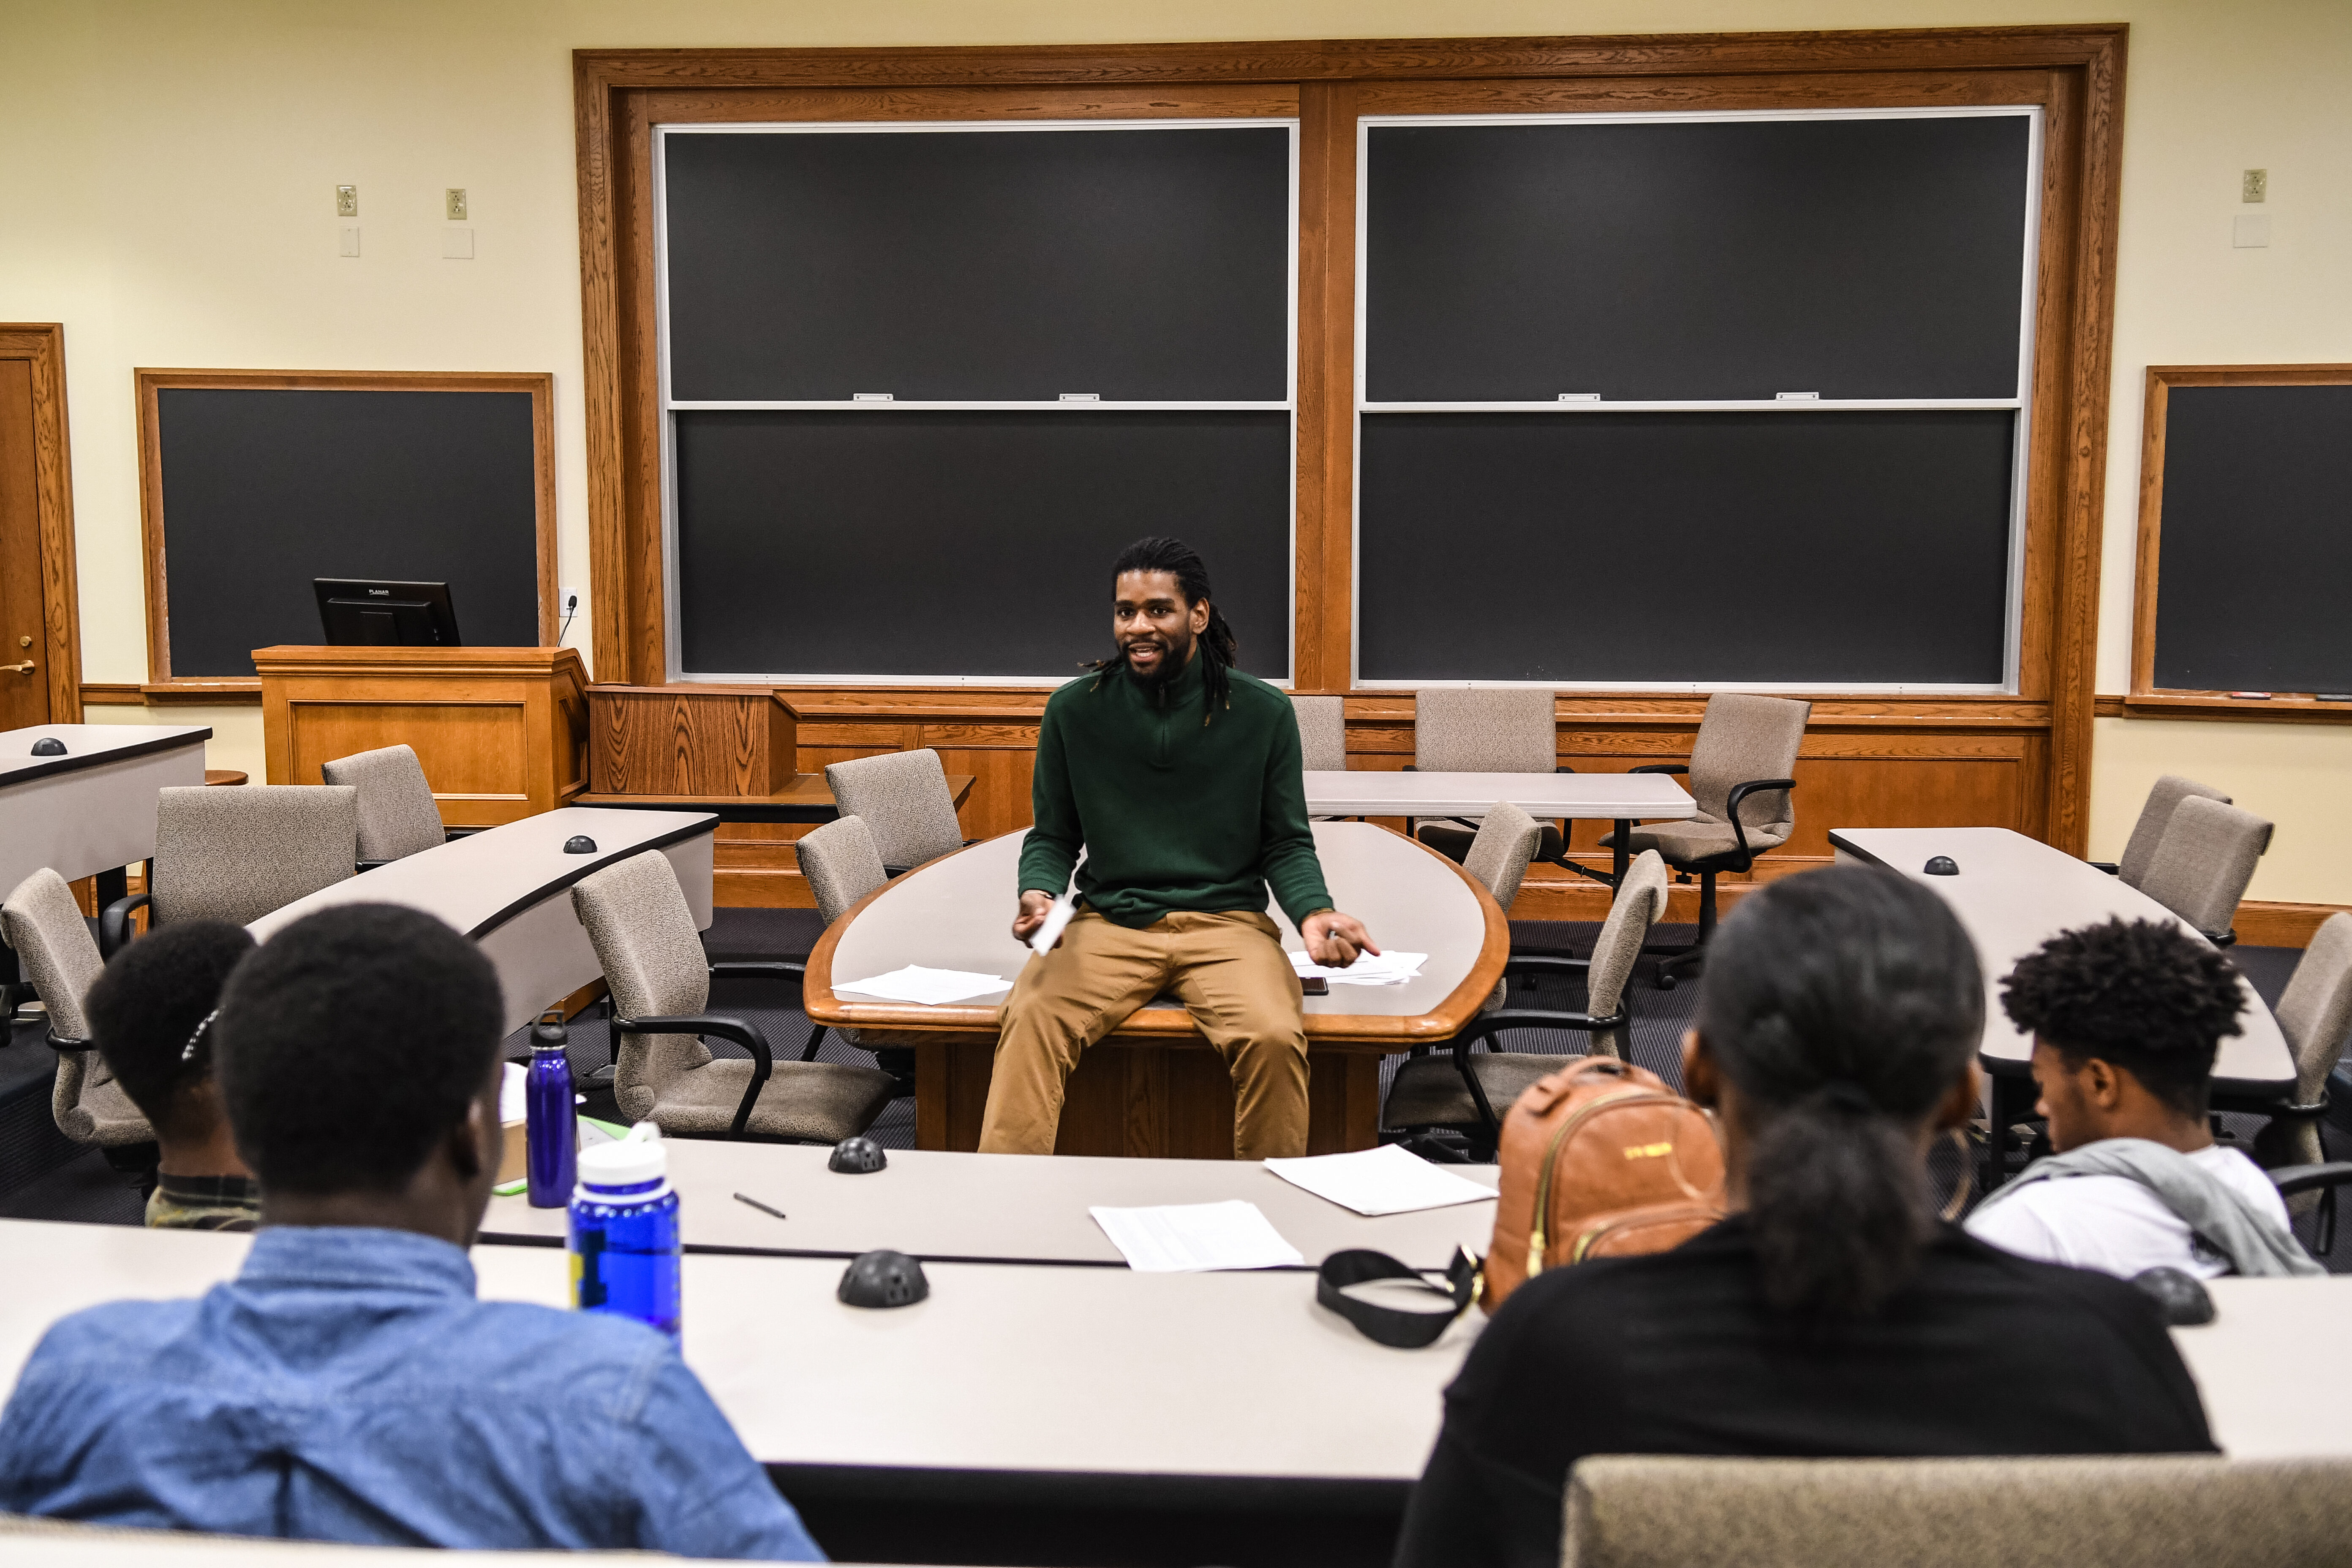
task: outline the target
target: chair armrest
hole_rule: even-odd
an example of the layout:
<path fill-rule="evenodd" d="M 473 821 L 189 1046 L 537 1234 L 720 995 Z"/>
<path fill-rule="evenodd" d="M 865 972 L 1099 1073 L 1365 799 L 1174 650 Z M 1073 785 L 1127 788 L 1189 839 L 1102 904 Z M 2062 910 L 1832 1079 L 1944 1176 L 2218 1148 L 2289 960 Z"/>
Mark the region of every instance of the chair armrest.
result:
<path fill-rule="evenodd" d="M 355 873 L 364 873 L 392 864 L 391 859 L 361 859 L 354 862 Z"/>
<path fill-rule="evenodd" d="M 2352 1162 L 2334 1162 L 2325 1163 L 2284 1167 L 2266 1173 L 2282 1196 L 2352 1184 Z"/>
<path fill-rule="evenodd" d="M 488 830 L 481 826 L 445 827 L 444 841 L 447 843 Z"/>
<path fill-rule="evenodd" d="M 94 1048 L 92 1041 L 59 1036 L 53 1026 L 45 1034 L 44 1043 L 57 1053 L 79 1053 Z"/>
<path fill-rule="evenodd" d="M 1517 971 L 1532 971 L 1547 973 L 1582 973 L 1589 971 L 1591 962 L 1591 958 L 1577 958 L 1560 955 L 1527 954 L 1507 956 L 1505 966 L 1505 974 Z"/>
<path fill-rule="evenodd" d="M 1630 774 L 1685 774 L 1688 771 L 1687 766 L 1683 764 L 1662 763 L 1639 766 L 1627 770 Z"/>
<path fill-rule="evenodd" d="M 755 1064 L 749 1086 L 734 1117 L 729 1137 L 741 1139 L 756 1100 L 772 1074 L 772 1056 L 768 1043 L 760 1029 L 747 1020 L 707 1015 L 635 1018 L 614 1016 L 610 1023 L 614 1034 L 678 1034 L 714 1035 L 741 1047 L 750 1052 Z"/>
<path fill-rule="evenodd" d="M 805 974 L 805 959 L 796 960 L 739 961 L 714 961 L 709 964 L 709 973 L 713 979 L 769 979 L 802 981 Z"/>
<path fill-rule="evenodd" d="M 2085 862 L 2093 868 L 2113 876 L 2119 875 L 2120 869 L 2119 864 L 2105 862 Z"/>
<path fill-rule="evenodd" d="M 1544 1028 L 1595 1031 L 1614 1026 L 1625 1021 L 1624 1010 L 1600 1018 L 1586 1013 L 1548 1009 L 1507 1007 L 1480 1015 L 1463 1028 L 1452 1042 L 1459 1050 L 1478 1040 L 1510 1028 Z"/>
<path fill-rule="evenodd" d="M 125 945 L 131 938 L 130 916 L 134 910 L 151 904 L 151 896 L 144 892 L 118 899 L 100 912 L 100 945 L 102 956 L 110 958 Z"/>
<path fill-rule="evenodd" d="M 1733 786 L 1727 797 L 1726 815 L 1734 829 L 1742 862 L 1733 869 L 1746 871 L 1752 867 L 1754 855 L 1746 839 L 1739 811 L 1743 801 L 1752 794 L 1793 791 L 1797 782 L 1791 779 L 1746 781 Z"/>
<path fill-rule="evenodd" d="M 1555 774 L 1573 774 L 1576 771 L 1574 767 L 1567 764 L 1557 764 L 1553 770 Z"/>

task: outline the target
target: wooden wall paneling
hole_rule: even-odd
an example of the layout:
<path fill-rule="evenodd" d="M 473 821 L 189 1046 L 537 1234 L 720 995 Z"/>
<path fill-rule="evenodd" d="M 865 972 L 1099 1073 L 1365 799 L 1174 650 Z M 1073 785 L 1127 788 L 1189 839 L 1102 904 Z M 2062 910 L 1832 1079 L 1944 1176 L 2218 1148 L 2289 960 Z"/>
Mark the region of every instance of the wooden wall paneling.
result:
<path fill-rule="evenodd" d="M 40 668 L 36 673 L 46 688 L 51 722 L 76 723 L 83 718 L 78 584 L 71 491 L 71 475 L 62 324 L 56 323 L 0 323 L 0 359 L 25 361 L 30 379 L 34 522 L 39 559 L 40 620 L 33 647 L 6 647 L 0 662 L 16 663 L 33 658 Z"/>
<path fill-rule="evenodd" d="M 769 795 L 787 789 L 797 773 L 795 716 L 761 687 L 676 685 L 640 687 L 601 684 L 589 689 L 593 737 L 593 788 L 598 793 L 740 796 Z"/>
<path fill-rule="evenodd" d="M 2042 103 L 2047 97 L 2048 70 L 2029 67 L 2020 69 L 1785 72 L 1764 75 L 1597 76 L 1589 78 L 1446 80 L 1367 80 L 1356 86 L 1357 112 L 1366 115 L 1490 113 L 1555 113 L 1727 110 L 1784 108 L 1796 100 L 1814 108 L 1974 107 Z"/>
<path fill-rule="evenodd" d="M 1352 673 L 1353 447 L 1354 444 L 1354 299 L 1356 248 L 1356 86 L 1351 83 L 1315 83 L 1300 89 L 1298 343 L 1296 476 L 1297 490 L 1293 689 L 1303 692 L 1347 690 Z"/>
<path fill-rule="evenodd" d="M 148 700 L 258 701 L 259 679 L 191 679 L 173 677 L 170 668 L 168 585 L 165 576 L 165 533 L 158 393 L 165 388 L 215 388 L 260 390 L 516 392 L 530 396 L 532 413 L 538 637 L 541 647 L 556 646 L 558 629 L 556 539 L 551 373 L 412 372 L 138 369 L 134 373 L 142 546 L 145 570 L 149 679 L 142 689 Z"/>

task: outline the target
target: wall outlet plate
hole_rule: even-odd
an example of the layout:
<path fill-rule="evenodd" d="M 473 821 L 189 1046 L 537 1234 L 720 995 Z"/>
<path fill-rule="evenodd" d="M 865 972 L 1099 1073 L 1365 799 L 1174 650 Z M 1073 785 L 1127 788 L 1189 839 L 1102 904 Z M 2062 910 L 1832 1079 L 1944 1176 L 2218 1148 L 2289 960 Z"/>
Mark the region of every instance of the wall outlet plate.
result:
<path fill-rule="evenodd" d="M 354 217 L 358 216 L 358 200 L 356 184 L 346 184 L 335 185 L 336 215 L 342 217 Z"/>
<path fill-rule="evenodd" d="M 355 223 L 347 223 L 339 226 L 339 255 L 343 258 L 355 258 L 361 257 L 361 226 Z"/>
<path fill-rule="evenodd" d="M 462 222 L 467 219 L 467 191 L 463 188 L 453 187 L 445 189 L 445 218 L 449 221 Z"/>
<path fill-rule="evenodd" d="M 2242 179 L 2242 202 L 2251 204 L 2266 202 L 2267 169 L 2248 169 L 2243 172 Z"/>
<path fill-rule="evenodd" d="M 444 258 L 457 259 L 472 259 L 474 256 L 474 235 L 471 227 L 445 227 L 442 241 L 442 255 Z"/>
<path fill-rule="evenodd" d="M 2237 248 L 2251 248 L 2268 247 L 2271 243 L 2271 217 L 2267 215 L 2240 215 L 2233 221 L 2232 246 Z"/>

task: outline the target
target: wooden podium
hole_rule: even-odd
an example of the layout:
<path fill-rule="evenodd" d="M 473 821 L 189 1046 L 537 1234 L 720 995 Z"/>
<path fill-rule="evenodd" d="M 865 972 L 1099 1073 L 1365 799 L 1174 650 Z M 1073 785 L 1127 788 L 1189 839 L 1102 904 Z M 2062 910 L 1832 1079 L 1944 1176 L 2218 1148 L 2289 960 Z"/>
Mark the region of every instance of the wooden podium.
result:
<path fill-rule="evenodd" d="M 253 650 L 262 691 L 268 784 L 320 784 L 323 763 L 356 752 L 404 742 L 416 752 L 446 826 L 492 826 L 567 805 L 587 787 L 587 676 L 579 653 L 562 647 L 279 647 Z"/>

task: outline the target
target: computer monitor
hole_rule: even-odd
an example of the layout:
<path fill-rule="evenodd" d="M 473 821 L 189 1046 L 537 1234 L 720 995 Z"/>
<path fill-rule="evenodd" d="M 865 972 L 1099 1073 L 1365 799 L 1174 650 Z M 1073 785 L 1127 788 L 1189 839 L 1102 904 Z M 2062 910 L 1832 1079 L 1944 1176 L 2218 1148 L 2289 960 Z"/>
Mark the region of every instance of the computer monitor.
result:
<path fill-rule="evenodd" d="M 315 578 L 314 587 L 326 644 L 333 646 L 459 646 L 460 640 L 446 582 L 426 583 Z"/>

